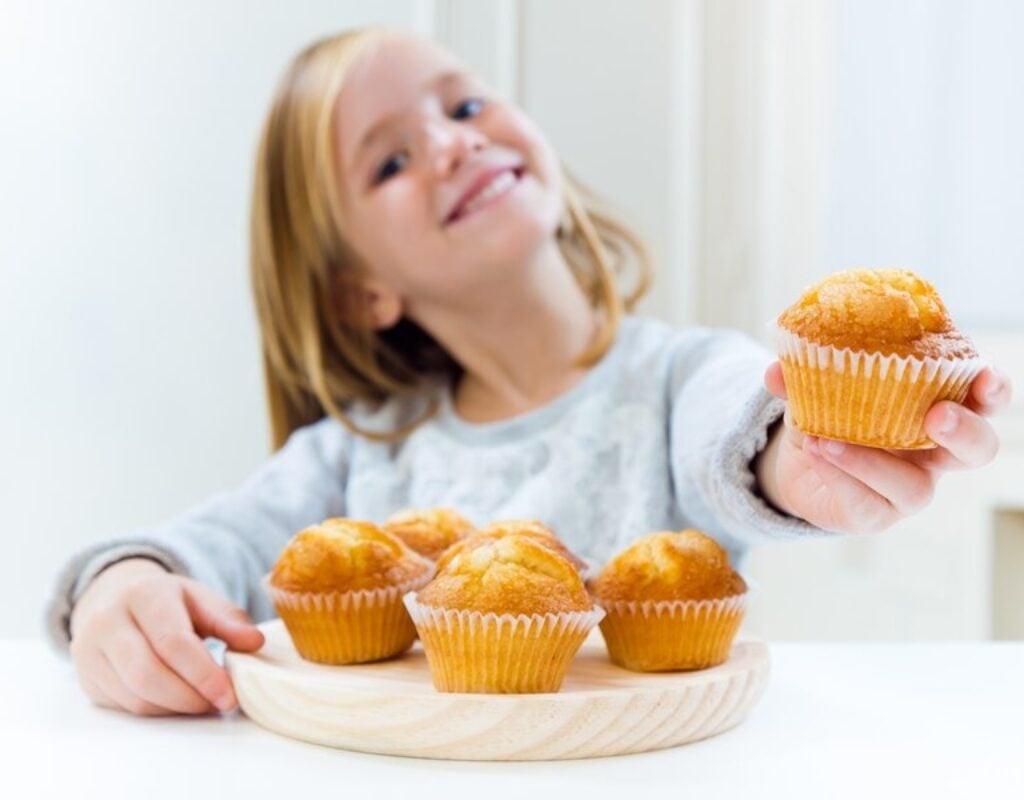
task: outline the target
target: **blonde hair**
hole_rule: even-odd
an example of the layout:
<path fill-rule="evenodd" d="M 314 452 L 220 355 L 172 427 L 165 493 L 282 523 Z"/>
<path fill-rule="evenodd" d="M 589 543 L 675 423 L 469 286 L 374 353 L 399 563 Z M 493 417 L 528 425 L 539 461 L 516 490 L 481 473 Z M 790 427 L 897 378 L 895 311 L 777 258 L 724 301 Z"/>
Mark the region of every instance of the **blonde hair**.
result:
<path fill-rule="evenodd" d="M 324 38 L 297 54 L 280 82 L 263 127 L 257 153 L 251 210 L 250 253 L 252 286 L 260 328 L 266 394 L 274 450 L 282 446 L 292 432 L 329 414 L 355 433 L 375 441 L 398 441 L 433 414 L 433 407 L 414 421 L 393 431 L 369 431 L 358 426 L 345 411 L 352 401 L 380 402 L 392 396 L 417 394 L 426 374 L 458 376 L 460 367 L 428 333 L 407 318 L 383 332 L 352 322 L 340 308 L 345 301 L 344 283 L 356 275 L 361 266 L 339 231 L 338 181 L 333 146 L 332 108 L 351 65 L 389 31 L 379 28 L 368 28 Z M 644 243 L 624 224 L 600 207 L 596 197 L 567 173 L 565 177 L 565 221 L 558 227 L 557 242 L 578 283 L 603 319 L 601 330 L 578 360 L 582 366 L 597 362 L 615 340 L 622 312 L 630 310 L 650 284 L 650 257 Z M 632 260 L 638 274 L 628 293 L 619 289 L 617 277 Z"/>

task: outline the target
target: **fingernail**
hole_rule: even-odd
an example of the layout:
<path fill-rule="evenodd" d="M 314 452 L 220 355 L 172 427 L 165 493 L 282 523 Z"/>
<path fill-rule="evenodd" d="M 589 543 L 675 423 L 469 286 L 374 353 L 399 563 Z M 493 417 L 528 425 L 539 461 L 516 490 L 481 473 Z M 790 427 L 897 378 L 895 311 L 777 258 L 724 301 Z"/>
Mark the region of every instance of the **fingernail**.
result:
<path fill-rule="evenodd" d="M 826 454 L 835 457 L 842 455 L 846 448 L 844 443 L 833 440 L 823 440 L 822 447 Z"/>
<path fill-rule="evenodd" d="M 216 699 L 215 704 L 220 711 L 228 711 L 235 707 L 235 698 L 233 693 L 231 690 L 227 690 Z"/>
<path fill-rule="evenodd" d="M 1005 386 L 1005 382 L 1000 374 L 996 373 L 993 379 L 985 393 L 985 400 L 988 402 L 993 402 L 999 399 L 1000 394 L 1002 393 Z"/>
<path fill-rule="evenodd" d="M 937 430 L 938 434 L 943 437 L 947 437 L 951 435 L 956 428 L 959 420 L 957 412 L 952 408 L 948 408 L 945 412 Z"/>
<path fill-rule="evenodd" d="M 803 441 L 803 447 L 804 451 L 813 454 L 817 454 L 819 451 L 819 440 L 814 437 L 806 436 Z"/>

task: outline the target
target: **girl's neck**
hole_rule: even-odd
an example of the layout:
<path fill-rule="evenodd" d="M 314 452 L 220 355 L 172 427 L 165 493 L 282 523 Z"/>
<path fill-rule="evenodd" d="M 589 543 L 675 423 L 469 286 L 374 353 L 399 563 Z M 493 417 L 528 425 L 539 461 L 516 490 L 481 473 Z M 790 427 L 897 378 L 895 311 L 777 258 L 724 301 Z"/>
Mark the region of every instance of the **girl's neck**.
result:
<path fill-rule="evenodd" d="M 549 264 L 544 272 L 543 287 L 523 287 L 521 297 L 504 296 L 481 318 L 463 321 L 435 334 L 465 371 L 453 391 L 453 405 L 460 417 L 470 422 L 484 423 L 506 419 L 526 413 L 547 404 L 573 387 L 587 374 L 589 368 L 577 364 L 577 359 L 598 332 L 598 318 L 559 253 L 558 264 Z"/>

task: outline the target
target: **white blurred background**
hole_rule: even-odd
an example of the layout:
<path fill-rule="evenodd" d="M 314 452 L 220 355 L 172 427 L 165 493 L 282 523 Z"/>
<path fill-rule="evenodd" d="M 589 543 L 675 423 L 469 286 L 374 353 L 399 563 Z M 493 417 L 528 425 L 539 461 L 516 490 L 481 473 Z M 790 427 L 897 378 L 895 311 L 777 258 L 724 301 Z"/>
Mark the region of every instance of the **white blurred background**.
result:
<path fill-rule="evenodd" d="M 733 326 L 766 340 L 766 325 L 808 282 L 848 266 L 907 266 L 931 279 L 988 357 L 1013 376 L 1024 398 L 1024 245 L 1019 234 L 1024 213 L 1024 47 L 1024 4 L 1006 1 L 760 0 L 308 0 L 300 4 L 258 1 L 4 0 L 0 12 L 0 348 L 5 377 L 0 394 L 0 497 L 5 519 L 6 567 L 0 587 L 0 636 L 38 636 L 45 596 L 64 557 L 87 543 L 152 524 L 242 480 L 268 455 L 268 437 L 246 263 L 246 226 L 253 145 L 276 79 L 289 57 L 312 38 L 351 26 L 383 21 L 419 30 L 447 44 L 526 108 L 553 140 L 567 165 L 612 201 L 652 244 L 660 265 L 657 283 L 643 310 L 676 323 Z M 998 420 L 1004 452 L 989 468 L 945 478 L 931 508 L 886 534 L 764 547 L 753 556 L 750 572 L 760 587 L 750 625 L 772 639 L 1024 639 L 1024 404 Z"/>

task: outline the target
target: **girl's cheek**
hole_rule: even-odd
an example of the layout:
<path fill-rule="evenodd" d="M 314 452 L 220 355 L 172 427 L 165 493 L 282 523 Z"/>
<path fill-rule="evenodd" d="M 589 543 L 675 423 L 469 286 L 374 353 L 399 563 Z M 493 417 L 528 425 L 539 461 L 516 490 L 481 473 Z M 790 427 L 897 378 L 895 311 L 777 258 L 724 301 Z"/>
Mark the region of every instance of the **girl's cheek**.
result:
<path fill-rule="evenodd" d="M 374 215 L 376 226 L 386 236 L 393 236 L 397 225 L 410 232 L 421 229 L 425 226 L 432 227 L 438 222 L 433 200 L 434 191 L 422 178 L 410 175 L 403 180 L 393 179 L 388 185 L 380 187 L 380 201 Z"/>

